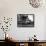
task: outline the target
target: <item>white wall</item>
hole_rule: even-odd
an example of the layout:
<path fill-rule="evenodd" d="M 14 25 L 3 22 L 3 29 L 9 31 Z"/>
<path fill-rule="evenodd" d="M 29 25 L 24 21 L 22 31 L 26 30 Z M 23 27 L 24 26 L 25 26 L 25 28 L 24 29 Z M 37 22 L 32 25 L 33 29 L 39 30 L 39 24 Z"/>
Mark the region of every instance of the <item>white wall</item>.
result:
<path fill-rule="evenodd" d="M 46 30 L 45 27 L 46 27 L 45 24 L 45 20 L 46 10 L 46 6 L 44 4 L 43 7 L 35 8 L 34 8 L 30 5 L 28 0 L 0 0 L 0 17 L 6 16 L 7 17 L 13 17 L 13 20 L 12 25 L 10 31 L 7 31 L 14 36 L 14 38 L 15 36 L 17 40 L 26 40 L 30 37 L 31 37 L 35 34 L 36 34 L 38 39 L 41 40 L 45 40 L 46 38 L 44 37 L 46 37 L 45 33 L 46 35 L 45 30 Z M 17 25 L 17 14 L 21 13 L 19 14 L 23 13 L 21 14 L 27 14 L 25 13 L 30 14 L 35 14 L 35 27 L 33 28 L 29 27 L 31 28 L 27 27 L 29 28 L 18 28 Z M 0 30 L 0 35 L 3 35 L 1 33 L 3 32 L 1 31 Z M 4 37 L 0 36 L 0 40 L 1 39 Z"/>

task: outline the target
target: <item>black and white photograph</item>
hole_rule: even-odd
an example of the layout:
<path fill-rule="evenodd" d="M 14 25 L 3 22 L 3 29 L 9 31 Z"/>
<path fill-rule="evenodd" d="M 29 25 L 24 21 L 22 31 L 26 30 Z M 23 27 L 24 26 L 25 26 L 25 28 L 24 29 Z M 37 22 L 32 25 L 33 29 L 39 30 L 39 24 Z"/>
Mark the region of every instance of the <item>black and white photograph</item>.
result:
<path fill-rule="evenodd" d="M 17 27 L 34 27 L 34 14 L 17 14 Z"/>

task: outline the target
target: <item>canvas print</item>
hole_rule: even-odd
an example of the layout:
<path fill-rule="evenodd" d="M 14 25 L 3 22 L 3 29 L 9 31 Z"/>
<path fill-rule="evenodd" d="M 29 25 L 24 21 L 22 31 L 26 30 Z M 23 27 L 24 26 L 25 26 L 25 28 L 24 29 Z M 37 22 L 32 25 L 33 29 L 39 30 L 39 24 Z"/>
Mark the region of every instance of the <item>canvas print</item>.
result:
<path fill-rule="evenodd" d="M 34 27 L 34 14 L 17 14 L 17 27 Z"/>

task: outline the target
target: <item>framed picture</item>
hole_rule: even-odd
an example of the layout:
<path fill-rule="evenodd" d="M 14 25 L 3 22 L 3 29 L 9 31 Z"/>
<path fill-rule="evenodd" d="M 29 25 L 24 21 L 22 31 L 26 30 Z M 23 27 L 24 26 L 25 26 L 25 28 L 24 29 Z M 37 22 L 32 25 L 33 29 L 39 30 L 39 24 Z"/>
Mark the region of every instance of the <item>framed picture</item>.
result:
<path fill-rule="evenodd" d="M 34 14 L 17 14 L 17 27 L 34 27 Z"/>

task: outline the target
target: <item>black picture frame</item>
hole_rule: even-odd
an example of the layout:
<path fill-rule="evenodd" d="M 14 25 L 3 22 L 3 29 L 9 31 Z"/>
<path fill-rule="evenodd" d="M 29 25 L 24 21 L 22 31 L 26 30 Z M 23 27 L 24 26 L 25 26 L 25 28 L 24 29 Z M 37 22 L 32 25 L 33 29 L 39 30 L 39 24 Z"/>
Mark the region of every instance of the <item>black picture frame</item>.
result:
<path fill-rule="evenodd" d="M 34 20 L 35 22 L 34 14 L 17 14 L 17 27 L 34 27 Z"/>

